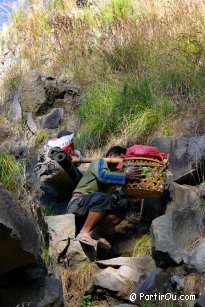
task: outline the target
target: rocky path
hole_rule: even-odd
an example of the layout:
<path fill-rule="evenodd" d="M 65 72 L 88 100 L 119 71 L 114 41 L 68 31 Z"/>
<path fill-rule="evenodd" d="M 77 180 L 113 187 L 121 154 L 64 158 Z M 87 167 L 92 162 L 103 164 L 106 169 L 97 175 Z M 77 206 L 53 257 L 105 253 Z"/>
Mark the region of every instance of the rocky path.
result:
<path fill-rule="evenodd" d="M 45 188 L 45 182 L 39 182 L 33 171 L 37 161 L 38 152 L 49 137 L 54 137 L 63 127 L 67 118 L 79 102 L 80 86 L 62 77 L 57 80 L 50 76 L 42 76 L 36 71 L 31 71 L 22 80 L 18 89 L 9 99 L 4 101 L 1 107 L 5 114 L 0 123 L 0 154 L 8 149 L 18 161 L 24 161 L 26 165 L 25 183 L 15 196 L 0 185 L 0 302 L 2 307 L 25 306 L 89 306 L 92 299 L 92 306 L 124 306 L 121 304 L 136 305 L 141 303 L 140 293 L 146 295 L 155 293 L 179 295 L 195 295 L 195 300 L 189 300 L 189 306 L 204 306 L 205 240 L 204 215 L 205 209 L 205 170 L 204 166 L 205 144 L 205 136 L 186 138 L 164 137 L 153 140 L 151 144 L 157 146 L 159 150 L 169 153 L 170 159 L 169 169 L 171 174 L 166 195 L 160 200 L 145 200 L 142 219 L 139 221 L 129 213 L 129 217 L 114 231 L 107 234 L 112 244 L 112 250 L 108 252 L 99 249 L 93 250 L 75 241 L 75 226 L 74 215 L 66 215 L 66 203 L 59 200 L 58 189 L 51 192 L 50 188 Z M 134 248 L 141 236 L 151 233 L 151 253 L 141 256 L 134 254 Z M 42 214 L 42 200 L 48 210 Z M 47 216 L 51 203 L 53 216 Z M 134 291 L 134 299 L 130 300 L 130 295 Z M 139 203 L 136 207 L 139 213 Z"/>

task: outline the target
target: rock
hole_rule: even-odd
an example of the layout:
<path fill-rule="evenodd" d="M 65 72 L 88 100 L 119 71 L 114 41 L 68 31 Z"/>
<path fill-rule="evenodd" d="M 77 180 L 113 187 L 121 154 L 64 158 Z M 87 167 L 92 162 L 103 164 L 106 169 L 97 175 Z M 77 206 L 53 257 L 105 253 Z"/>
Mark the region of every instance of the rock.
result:
<path fill-rule="evenodd" d="M 3 142 L 5 142 L 7 138 L 11 136 L 12 134 L 12 130 L 8 125 L 2 126 L 4 125 L 0 126 L 0 143 Z"/>
<path fill-rule="evenodd" d="M 0 276 L 18 267 L 25 265 L 29 263 L 35 263 L 38 256 L 39 250 L 39 243 L 40 239 L 38 234 L 37 229 L 33 220 L 30 212 L 20 206 L 7 190 L 0 186 L 0 243 L 1 247 L 0 260 Z"/>
<path fill-rule="evenodd" d="M 50 233 L 53 239 L 54 239 L 55 236 L 58 235 L 58 239 L 65 240 L 63 239 L 71 238 L 75 238 L 75 215 L 73 214 L 63 214 L 65 215 L 53 216 L 46 216 L 45 219 L 46 223 L 47 221 L 48 227 L 49 233 Z"/>
<path fill-rule="evenodd" d="M 205 273 L 205 239 L 201 239 L 203 240 L 192 250 L 190 254 L 185 257 L 184 262 L 187 269 L 200 273 Z"/>
<path fill-rule="evenodd" d="M 8 151 L 12 153 L 13 153 L 14 150 L 16 146 L 16 144 L 15 140 L 11 139 L 10 139 L 6 141 L 1 144 L 0 148 L 0 152 L 3 152 Z"/>
<path fill-rule="evenodd" d="M 48 231 L 50 235 L 50 243 L 49 250 L 50 254 L 54 256 L 59 263 L 60 259 L 60 258 L 64 256 L 70 244 L 70 240 L 71 238 L 75 238 L 75 216 L 72 214 L 64 214 L 66 215 L 53 216 L 49 216 L 45 217 L 45 221 L 47 222 L 48 226 Z"/>
<path fill-rule="evenodd" d="M 82 246 L 79 241 L 70 240 L 70 244 L 67 251 L 66 255 L 66 259 L 68 266 L 77 266 L 82 262 L 87 259 L 87 255 L 85 254 L 86 250 L 81 247 L 83 247 L 83 243 Z M 87 246 L 88 250 L 90 250 L 89 246 L 88 248 Z"/>
<path fill-rule="evenodd" d="M 146 270 L 148 270 L 152 271 L 155 266 L 155 263 L 151 256 L 145 256 L 143 257 L 120 257 L 114 258 L 107 260 L 102 260 L 96 261 L 97 264 L 101 266 L 111 266 L 115 268 L 119 268 L 121 266 L 127 266 L 131 267 L 135 269 L 141 269 L 146 268 Z"/>
<path fill-rule="evenodd" d="M 138 283 L 140 279 L 140 277 L 144 275 L 144 272 L 133 268 L 129 266 L 124 265 L 120 267 L 118 271 L 118 274 L 123 277 L 132 281 L 136 283 Z"/>
<path fill-rule="evenodd" d="M 21 141 L 20 142 L 16 144 L 14 148 L 12 154 L 13 152 L 13 155 L 17 158 L 23 158 L 27 157 L 29 149 L 28 148 L 28 147 L 25 142 Z"/>
<path fill-rule="evenodd" d="M 162 271 L 162 269 L 158 268 L 156 268 L 150 275 L 146 277 L 146 279 L 142 282 L 140 286 L 139 285 L 135 288 L 131 290 L 133 291 L 128 295 L 124 297 L 124 299 L 130 301 L 130 297 L 131 293 L 135 293 L 134 300 L 133 298 L 132 303 L 135 303 L 142 302 L 143 298 L 148 294 L 155 293 L 161 293 L 159 294 L 166 293 L 171 293 L 173 292 L 172 285 L 170 279 L 170 272 Z"/>
<path fill-rule="evenodd" d="M 31 70 L 22 80 L 21 85 L 19 89 L 19 97 L 21 105 L 23 112 L 27 113 L 32 112 L 35 114 L 41 114 L 48 108 L 48 104 L 45 91 L 42 80 L 40 74 L 35 70 Z"/>
<path fill-rule="evenodd" d="M 74 185 L 70 178 L 68 173 L 55 161 L 48 158 L 46 158 L 45 161 L 41 162 L 37 164 L 34 170 L 36 174 L 42 185 L 46 185 L 53 189 L 53 190 L 56 194 L 59 200 L 64 201 L 68 201 L 70 198 L 73 191 L 74 190 L 77 183 Z"/>
<path fill-rule="evenodd" d="M 44 129 L 46 128 L 50 129 L 54 129 L 58 128 L 59 125 L 63 118 L 64 114 L 64 109 L 62 108 L 54 108 L 45 116 L 42 122 L 42 128 Z"/>
<path fill-rule="evenodd" d="M 188 249 L 199 236 L 200 230 L 203 224 L 203 216 L 200 212 L 193 210 L 188 209 L 184 209 L 184 210 L 172 212 L 159 217 L 153 221 L 150 230 L 151 232 L 152 242 L 155 250 L 153 255 L 156 262 L 157 266 L 162 267 L 174 262 L 178 264 L 184 259 L 187 254 Z"/>
<path fill-rule="evenodd" d="M 45 281 L 45 284 L 43 288 L 42 288 L 44 295 L 43 300 L 36 306 L 39 307 L 54 306 L 59 307 L 57 306 L 61 306 L 62 302 L 61 299 L 62 293 L 61 295 L 62 288 L 61 290 L 61 285 L 60 281 L 54 278 L 47 277 Z"/>
<path fill-rule="evenodd" d="M 59 96 L 59 92 L 57 80 L 54 78 L 50 76 L 45 76 L 47 77 L 43 77 L 42 79 L 44 86 L 48 102 L 51 107 L 54 104 L 55 100 L 55 98 Z"/>
<path fill-rule="evenodd" d="M 174 211 L 179 210 L 186 208 L 190 208 L 197 204 L 199 200 L 199 188 L 194 186 L 180 185 L 174 182 L 170 184 L 170 189 L 169 187 L 170 192 L 171 202 L 169 202 L 167 206 L 166 213 Z"/>
<path fill-rule="evenodd" d="M 27 120 L 27 124 L 32 133 L 35 134 L 37 130 L 38 129 L 36 124 L 34 120 L 31 112 L 29 112 L 28 115 Z"/>
<path fill-rule="evenodd" d="M 178 291 L 180 291 L 184 289 L 185 285 L 185 280 L 180 276 L 176 274 L 172 276 L 171 277 L 171 281 L 173 285 L 174 286 L 176 287 Z"/>
<path fill-rule="evenodd" d="M 17 91 L 14 95 L 14 96 L 9 109 L 9 116 L 12 121 L 21 121 L 22 119 L 22 111 L 21 106 L 19 102 L 19 94 Z"/>
<path fill-rule="evenodd" d="M 196 302 L 194 306 L 195 307 L 204 307 L 205 305 L 205 294 L 201 296 L 200 297 Z"/>
<path fill-rule="evenodd" d="M 156 146 L 159 150 L 169 154 L 169 168 L 173 174 L 172 181 L 190 171 L 192 168 L 192 164 L 198 162 L 196 163 L 202 162 L 205 158 L 205 136 L 189 137 L 191 138 L 181 137 L 175 137 L 163 136 L 165 137 L 155 138 L 151 143 L 152 146 Z"/>
<path fill-rule="evenodd" d="M 124 291 L 128 286 L 126 282 L 126 278 L 121 277 L 118 273 L 118 270 L 110 267 L 109 267 L 98 273 L 93 276 L 93 282 L 95 286 L 99 286 L 109 290 L 119 292 L 123 290 Z"/>

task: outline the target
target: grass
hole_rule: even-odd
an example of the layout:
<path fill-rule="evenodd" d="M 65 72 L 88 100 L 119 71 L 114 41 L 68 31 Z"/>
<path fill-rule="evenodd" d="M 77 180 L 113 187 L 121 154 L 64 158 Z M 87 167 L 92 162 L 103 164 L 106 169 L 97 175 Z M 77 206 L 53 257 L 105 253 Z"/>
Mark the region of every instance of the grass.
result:
<path fill-rule="evenodd" d="M 0 181 L 6 189 L 13 191 L 21 187 L 17 187 L 17 180 L 22 174 L 22 170 L 25 171 L 25 169 L 24 167 L 19 165 L 14 156 L 8 152 L 2 152 L 4 153 L 0 153 Z"/>
<path fill-rule="evenodd" d="M 40 130 L 38 130 L 34 136 L 33 139 L 34 144 L 36 145 L 40 144 L 48 138 L 48 134 L 46 130 L 44 129 Z"/>
<path fill-rule="evenodd" d="M 135 244 L 133 252 L 133 256 L 143 256 L 150 255 L 151 253 L 151 238 L 150 234 L 146 234 L 144 235 L 143 235 L 137 239 Z"/>
<path fill-rule="evenodd" d="M 74 129 L 77 133 L 78 137 L 76 145 L 83 150 L 105 146 L 114 137 L 124 135 L 126 143 L 147 143 L 154 135 L 193 135 L 193 129 L 197 133 L 204 133 L 204 127 L 197 124 L 202 121 L 205 113 L 204 94 L 205 51 L 204 36 L 205 32 L 204 25 L 205 10 L 201 0 L 176 0 L 170 1 L 166 0 L 162 3 L 158 0 L 149 1 L 119 0 L 97 1 L 97 5 L 78 8 L 73 0 L 63 1 L 49 0 L 47 7 L 42 0 L 36 0 L 26 8 L 19 8 L 12 12 L 12 23 L 10 27 L 7 43 L 17 42 L 21 49 L 21 61 L 11 68 L 4 82 L 3 90 L 15 89 L 18 84 L 21 74 L 30 69 L 38 69 L 41 73 L 58 77 L 62 74 L 72 77 L 82 85 L 82 105 L 73 115 Z"/>
<path fill-rule="evenodd" d="M 92 262 L 91 262 L 87 259 L 79 264 L 76 270 L 75 270 L 73 279 L 76 285 L 79 289 L 82 289 L 91 282 L 93 274 L 95 273 L 96 269 L 96 265 Z"/>
<path fill-rule="evenodd" d="M 53 206 L 52 205 L 48 206 L 42 205 L 41 205 L 40 209 L 41 207 L 41 212 L 42 212 L 44 216 L 54 216 L 55 215 L 55 211 L 53 210 Z"/>
<path fill-rule="evenodd" d="M 48 265 L 50 261 L 49 248 L 49 247 L 44 243 L 42 247 L 41 255 L 44 261 L 45 261 Z"/>
<path fill-rule="evenodd" d="M 22 75 L 23 74 L 23 70 L 20 64 L 15 64 L 11 66 L 7 69 L 6 76 L 4 77 L 0 86 L 0 92 L 4 92 L 5 91 L 14 93 L 16 89 L 17 89 L 20 84 Z"/>

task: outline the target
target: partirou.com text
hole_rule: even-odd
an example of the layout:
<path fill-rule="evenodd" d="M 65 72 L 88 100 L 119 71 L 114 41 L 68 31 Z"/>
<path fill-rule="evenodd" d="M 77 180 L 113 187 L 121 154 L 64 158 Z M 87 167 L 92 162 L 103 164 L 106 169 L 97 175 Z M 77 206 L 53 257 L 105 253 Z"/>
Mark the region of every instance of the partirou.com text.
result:
<path fill-rule="evenodd" d="M 130 295 L 130 301 L 135 303 L 136 299 L 148 301 L 153 301 L 151 300 L 160 301 L 165 301 L 163 300 L 170 301 L 195 301 L 196 299 L 195 295 L 193 294 L 187 295 L 189 294 L 184 295 L 186 294 L 177 295 L 172 293 L 160 294 L 161 293 L 148 294 L 140 293 L 138 297 L 135 292 Z"/>

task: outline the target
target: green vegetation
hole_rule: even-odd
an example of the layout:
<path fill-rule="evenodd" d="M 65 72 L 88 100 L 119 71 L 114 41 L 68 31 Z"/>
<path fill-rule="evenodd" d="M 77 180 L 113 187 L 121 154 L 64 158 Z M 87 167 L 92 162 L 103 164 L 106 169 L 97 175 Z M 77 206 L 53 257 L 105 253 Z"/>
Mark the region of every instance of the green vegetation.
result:
<path fill-rule="evenodd" d="M 21 187 L 19 186 L 16 181 L 20 176 L 21 175 L 26 173 L 24 173 L 25 169 L 23 165 L 20 166 L 13 155 L 8 152 L 2 152 L 4 153 L 0 153 L 0 181 L 4 186 L 7 189 L 13 191 L 14 191 Z"/>
<path fill-rule="evenodd" d="M 42 130 L 38 130 L 34 136 L 33 139 L 34 144 L 36 145 L 40 144 L 47 139 L 48 135 L 47 131 L 43 129 Z"/>
<path fill-rule="evenodd" d="M 44 260 L 48 265 L 50 261 L 49 249 L 47 245 L 47 244 L 44 243 L 42 247 L 42 250 L 41 255 Z"/>
<path fill-rule="evenodd" d="M 151 238 L 150 234 L 147 234 L 143 235 L 137 239 L 134 247 L 133 256 L 141 256 L 150 255 L 151 253 Z"/>
<path fill-rule="evenodd" d="M 4 91 L 11 92 L 13 93 L 18 87 L 20 83 L 23 72 L 23 71 L 22 67 L 18 64 L 15 64 L 8 69 L 7 70 L 6 75 L 2 82 L 0 86 L 0 93 L 3 93 Z"/>
<path fill-rule="evenodd" d="M 41 212 L 42 212 L 44 216 L 53 216 L 55 215 L 55 211 L 53 209 L 52 203 L 51 205 L 41 205 L 40 209 L 41 207 Z"/>
<path fill-rule="evenodd" d="M 84 307 L 90 307 L 91 305 L 92 296 L 90 295 L 84 295 L 82 298 L 81 305 L 79 306 Z"/>
<path fill-rule="evenodd" d="M 137 142 L 146 143 L 152 136 L 161 134 L 172 135 L 190 134 L 203 132 L 203 121 L 205 110 L 204 95 L 205 47 L 204 38 L 205 30 L 204 26 L 205 10 L 201 0 L 180 0 L 166 1 L 111 0 L 105 1 L 99 0 L 97 4 L 78 8 L 75 1 L 63 0 L 59 1 L 50 0 L 46 6 L 43 0 L 36 0 L 28 3 L 27 8 L 17 8 L 12 14 L 13 22 L 10 27 L 7 41 L 19 44 L 21 51 L 21 62 L 16 72 L 13 67 L 4 84 L 3 88 L 15 88 L 21 74 L 30 69 L 38 69 L 40 72 L 58 77 L 63 74 L 73 78 L 81 83 L 83 90 L 80 108 L 73 113 L 74 129 L 78 134 L 77 144 L 82 150 L 106 145 L 120 136 L 120 141 L 132 143 Z"/>

